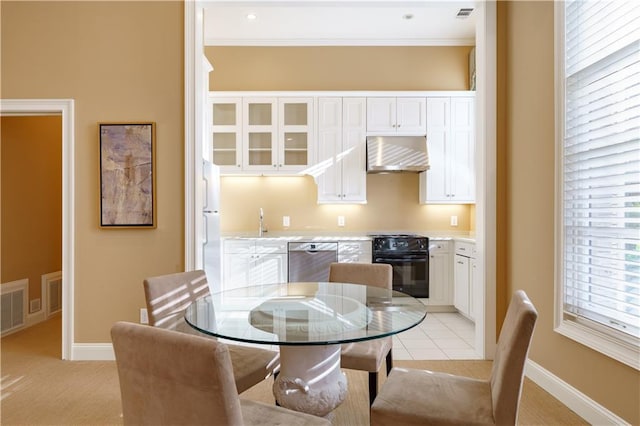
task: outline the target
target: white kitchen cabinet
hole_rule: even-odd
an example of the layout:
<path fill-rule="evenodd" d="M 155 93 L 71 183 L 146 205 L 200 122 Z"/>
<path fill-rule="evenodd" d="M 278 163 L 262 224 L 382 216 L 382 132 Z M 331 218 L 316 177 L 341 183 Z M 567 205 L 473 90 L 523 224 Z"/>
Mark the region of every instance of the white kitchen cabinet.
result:
<path fill-rule="evenodd" d="M 220 167 L 221 171 L 229 172 L 242 170 L 242 98 L 214 98 L 210 97 L 209 102 L 211 117 L 211 123 L 210 134 L 212 134 L 212 162 Z"/>
<path fill-rule="evenodd" d="M 222 174 L 288 174 L 301 172 L 313 164 L 315 152 L 314 137 L 314 99 L 310 97 L 224 97 L 210 96 L 209 100 L 212 111 L 213 162 L 219 166 Z"/>
<path fill-rule="evenodd" d="M 427 130 L 426 121 L 426 99 L 423 97 L 367 97 L 367 133 L 377 135 L 425 135 Z"/>
<path fill-rule="evenodd" d="M 460 313 L 472 320 L 475 320 L 475 314 L 473 294 L 473 287 L 475 284 L 474 274 L 475 258 L 475 243 L 455 241 L 454 245 L 455 249 L 454 264 L 454 306 Z"/>
<path fill-rule="evenodd" d="M 318 149 L 316 169 L 313 173 L 318 186 L 318 203 L 366 203 L 366 154 L 365 150 L 366 126 L 366 103 L 365 98 L 350 98 L 328 97 L 318 99 L 318 118 L 317 122 L 318 134 Z"/>
<path fill-rule="evenodd" d="M 453 306 L 453 290 L 451 280 L 451 243 L 448 241 L 430 241 L 429 258 L 429 297 L 426 303 L 430 306 Z"/>
<path fill-rule="evenodd" d="M 427 142 L 429 157 L 430 169 L 420 174 L 420 203 L 445 203 L 462 204 L 475 202 L 475 141 L 474 118 L 474 97 L 427 97 Z"/>
<path fill-rule="evenodd" d="M 263 284 L 287 282 L 287 240 L 261 238 L 259 239 L 228 239 L 224 241 L 223 250 L 223 290 Z"/>
<path fill-rule="evenodd" d="M 372 263 L 372 240 L 353 241 L 347 240 L 340 240 L 338 243 L 338 262 L 343 263 Z"/>

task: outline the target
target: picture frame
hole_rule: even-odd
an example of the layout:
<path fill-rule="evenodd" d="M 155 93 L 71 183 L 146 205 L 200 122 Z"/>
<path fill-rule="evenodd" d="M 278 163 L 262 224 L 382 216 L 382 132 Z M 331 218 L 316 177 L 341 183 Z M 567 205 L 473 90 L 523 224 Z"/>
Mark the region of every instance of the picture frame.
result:
<path fill-rule="evenodd" d="M 128 122 L 124 123 L 99 123 L 100 157 L 100 228 L 147 228 L 152 229 L 156 227 L 156 184 L 155 157 L 156 135 L 155 122 Z"/>

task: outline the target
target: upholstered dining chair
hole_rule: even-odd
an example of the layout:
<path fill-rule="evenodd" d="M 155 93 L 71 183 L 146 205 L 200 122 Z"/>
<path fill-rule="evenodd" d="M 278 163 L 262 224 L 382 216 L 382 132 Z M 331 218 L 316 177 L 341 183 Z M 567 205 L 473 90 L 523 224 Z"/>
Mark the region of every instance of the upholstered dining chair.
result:
<path fill-rule="evenodd" d="M 343 368 L 369 372 L 369 401 L 371 405 L 376 397 L 378 386 L 378 372 L 382 366 L 382 362 L 386 361 L 387 375 L 392 370 L 392 337 L 386 337 L 362 342 L 343 344 L 341 351 L 341 364 Z M 393 272 L 392 266 L 388 264 L 344 263 L 331 263 L 328 282 L 335 282 L 370 285 L 382 288 L 391 289 Z"/>
<path fill-rule="evenodd" d="M 524 374 L 524 367 L 538 313 L 523 290 L 517 290 L 512 297 L 497 344 L 490 379 L 482 380 L 436 372 L 413 369 L 394 368 L 388 376 L 371 408 L 371 425 L 512 425 L 516 424 Z"/>
<path fill-rule="evenodd" d="M 184 318 L 184 311 L 193 300 L 210 294 L 205 272 L 201 270 L 197 270 L 152 277 L 144 279 L 144 290 L 149 322 L 153 326 L 196 335 L 205 336 L 187 324 Z M 238 392 L 241 393 L 251 387 L 277 372 L 279 365 L 279 353 L 275 351 L 253 347 L 228 344 L 235 379 Z"/>
<path fill-rule="evenodd" d="M 116 360 L 121 392 L 124 425 L 283 425 L 331 425 L 325 419 L 275 406 L 239 398 L 234 379 L 230 355 L 227 345 L 221 342 L 191 334 L 126 322 L 118 322 L 110 329 Z"/>

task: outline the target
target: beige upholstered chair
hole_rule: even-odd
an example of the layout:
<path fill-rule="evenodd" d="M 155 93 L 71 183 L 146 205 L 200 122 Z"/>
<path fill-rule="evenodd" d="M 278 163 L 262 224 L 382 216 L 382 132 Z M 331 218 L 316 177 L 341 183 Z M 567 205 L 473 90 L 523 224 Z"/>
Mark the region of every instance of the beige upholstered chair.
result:
<path fill-rule="evenodd" d="M 392 337 L 384 338 L 342 345 L 341 358 L 341 366 L 345 368 L 369 372 L 369 396 L 371 405 L 376 396 L 378 385 L 378 373 L 386 356 L 387 375 L 392 367 Z M 331 263 L 329 277 L 329 282 L 337 282 L 369 285 L 388 289 L 392 289 L 392 266 L 387 264 L 343 263 Z"/>
<path fill-rule="evenodd" d="M 111 330 L 120 384 L 124 425 L 131 425 L 270 425 L 331 425 L 327 420 L 283 408 L 247 400 L 241 400 L 235 387 L 228 346 L 218 341 L 194 335 L 126 322 L 117 322 Z"/>
<path fill-rule="evenodd" d="M 184 319 L 184 311 L 190 303 L 198 298 L 209 294 L 209 289 L 204 270 L 197 270 L 147 278 L 144 281 L 144 291 L 150 325 L 162 328 L 203 336 L 205 336 L 188 325 Z M 238 345 L 228 345 L 238 392 L 240 393 L 260 382 L 275 372 L 279 367 L 279 355 L 277 351 Z"/>
<path fill-rule="evenodd" d="M 510 303 L 498 341 L 491 374 L 489 380 L 480 380 L 436 372 L 411 369 L 394 368 L 383 385 L 371 408 L 371 425 L 516 425 L 524 372 L 524 366 L 538 313 L 522 290 L 515 292 Z"/>

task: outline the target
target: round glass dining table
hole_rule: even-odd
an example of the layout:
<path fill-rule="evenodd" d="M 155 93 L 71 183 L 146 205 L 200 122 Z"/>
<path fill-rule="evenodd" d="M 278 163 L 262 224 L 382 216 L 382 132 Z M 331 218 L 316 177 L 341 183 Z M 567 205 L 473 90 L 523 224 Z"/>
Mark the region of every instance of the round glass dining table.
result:
<path fill-rule="evenodd" d="M 426 317 L 426 306 L 416 298 L 401 292 L 364 285 L 329 282 L 298 282 L 252 286 L 222 291 L 194 301 L 185 311 L 185 320 L 193 328 L 208 335 L 239 342 L 280 346 L 280 371 L 273 385 L 274 396 L 281 406 L 321 416 L 328 416 L 346 398 L 347 384 L 346 377 L 340 369 L 340 352 L 342 344 L 376 339 L 400 333 L 419 324 Z"/>

